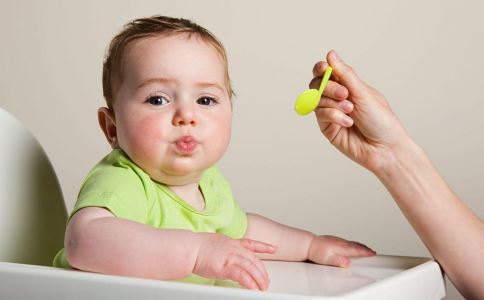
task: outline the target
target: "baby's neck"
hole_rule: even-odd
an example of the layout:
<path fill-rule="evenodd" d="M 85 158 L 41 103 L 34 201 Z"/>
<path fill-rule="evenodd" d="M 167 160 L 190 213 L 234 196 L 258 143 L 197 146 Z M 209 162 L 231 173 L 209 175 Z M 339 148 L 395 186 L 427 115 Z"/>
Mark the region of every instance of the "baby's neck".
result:
<path fill-rule="evenodd" d="M 205 208 L 205 201 L 202 193 L 197 182 L 194 183 L 190 183 L 185 185 L 170 185 L 167 187 L 176 194 L 182 199 L 193 207 L 202 212 Z"/>

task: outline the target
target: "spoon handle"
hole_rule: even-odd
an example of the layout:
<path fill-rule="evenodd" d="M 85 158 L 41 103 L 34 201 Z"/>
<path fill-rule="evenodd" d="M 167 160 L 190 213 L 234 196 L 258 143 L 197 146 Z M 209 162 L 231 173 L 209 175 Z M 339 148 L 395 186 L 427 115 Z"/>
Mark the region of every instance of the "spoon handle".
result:
<path fill-rule="evenodd" d="M 328 66 L 326 69 L 321 82 L 319 90 L 319 94 L 320 96 L 322 95 L 325 88 L 328 82 L 333 70 L 331 66 Z"/>

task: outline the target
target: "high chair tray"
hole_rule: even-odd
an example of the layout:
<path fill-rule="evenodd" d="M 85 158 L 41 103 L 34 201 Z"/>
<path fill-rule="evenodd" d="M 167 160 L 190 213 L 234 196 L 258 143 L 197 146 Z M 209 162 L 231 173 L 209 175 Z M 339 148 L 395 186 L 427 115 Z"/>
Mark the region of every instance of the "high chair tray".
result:
<path fill-rule="evenodd" d="M 225 286 L 213 286 L 106 275 L 70 270 L 66 270 L 49 267 L 0 262 L 0 299 L 111 299 L 115 300 L 132 299 L 276 299 L 280 300 L 291 299 L 420 299 L 442 299 L 445 295 L 444 277 L 439 266 L 433 259 L 425 258 L 378 255 L 374 257 L 354 259 L 351 267 L 346 269 L 299 262 L 288 262 L 264 261 L 272 283 L 266 292 L 252 291 L 235 287 L 233 283 L 223 282 L 218 283 Z"/>

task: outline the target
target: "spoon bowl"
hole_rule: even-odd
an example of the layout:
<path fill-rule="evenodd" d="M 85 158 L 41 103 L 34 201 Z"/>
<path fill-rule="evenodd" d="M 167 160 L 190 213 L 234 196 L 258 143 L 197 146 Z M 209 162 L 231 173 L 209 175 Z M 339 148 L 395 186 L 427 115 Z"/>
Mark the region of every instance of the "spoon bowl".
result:
<path fill-rule="evenodd" d="M 323 76 L 319 90 L 314 89 L 310 89 L 306 90 L 299 95 L 296 100 L 295 105 L 295 111 L 300 115 L 306 115 L 310 113 L 318 106 L 320 99 L 332 73 L 332 67 L 328 66 Z"/>
<path fill-rule="evenodd" d="M 320 99 L 320 95 L 319 90 L 315 89 L 308 89 L 301 93 L 297 98 L 295 104 L 295 108 L 296 112 L 300 115 L 306 115 L 310 113 L 316 108 L 319 103 Z"/>

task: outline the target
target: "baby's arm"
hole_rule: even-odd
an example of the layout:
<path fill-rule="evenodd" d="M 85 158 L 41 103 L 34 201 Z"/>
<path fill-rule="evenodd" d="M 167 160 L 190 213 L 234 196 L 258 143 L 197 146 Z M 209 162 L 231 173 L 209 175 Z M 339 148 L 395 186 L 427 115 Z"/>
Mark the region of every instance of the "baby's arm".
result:
<path fill-rule="evenodd" d="M 209 278 L 233 280 L 248 288 L 266 290 L 268 283 L 268 277 L 263 265 L 254 252 L 262 252 L 273 253 L 276 249 L 272 246 L 261 242 L 245 239 L 235 240 L 219 234 L 203 233 L 195 233 L 189 230 L 169 229 L 158 229 L 132 221 L 115 217 L 106 209 L 94 207 L 89 207 L 80 210 L 73 216 L 67 228 L 65 239 L 65 249 L 67 259 L 72 266 L 78 269 L 102 273 L 160 279 L 176 279 L 183 278 L 193 273 Z"/>
<path fill-rule="evenodd" d="M 261 253 L 257 255 L 263 259 L 291 261 L 299 261 L 310 260 L 316 263 L 345 267 L 350 265 L 349 257 L 373 256 L 375 252 L 366 246 L 357 242 L 349 241 L 333 236 L 317 236 L 307 231 L 291 227 L 281 224 L 259 215 L 248 212 L 248 226 L 245 238 L 260 240 L 267 242 L 278 247 L 277 253 Z"/>

